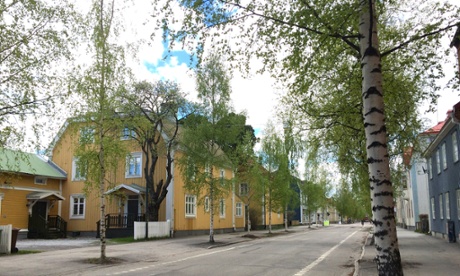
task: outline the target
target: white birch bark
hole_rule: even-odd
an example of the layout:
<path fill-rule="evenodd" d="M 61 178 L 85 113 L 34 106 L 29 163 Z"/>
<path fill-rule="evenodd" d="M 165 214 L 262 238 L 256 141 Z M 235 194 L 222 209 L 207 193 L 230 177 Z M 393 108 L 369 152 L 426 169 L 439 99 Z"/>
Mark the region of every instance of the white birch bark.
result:
<path fill-rule="evenodd" d="M 374 226 L 375 245 L 377 253 L 377 262 L 379 275 L 403 275 L 396 231 L 393 198 L 393 189 L 390 177 L 389 157 L 387 146 L 387 137 L 385 123 L 381 63 L 375 11 L 375 0 L 361 0 L 361 10 L 359 26 L 362 75 L 362 88 L 363 112 L 366 140 L 369 175 Z"/>

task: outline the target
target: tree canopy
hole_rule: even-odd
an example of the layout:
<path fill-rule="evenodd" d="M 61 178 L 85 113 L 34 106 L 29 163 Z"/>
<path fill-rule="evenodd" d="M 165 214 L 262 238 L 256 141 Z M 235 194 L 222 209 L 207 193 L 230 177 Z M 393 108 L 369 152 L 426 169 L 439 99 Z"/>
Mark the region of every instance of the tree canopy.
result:
<path fill-rule="evenodd" d="M 57 92 L 60 87 L 62 92 L 65 76 L 62 72 L 61 63 L 71 59 L 71 51 L 74 40 L 72 35 L 77 15 L 74 11 L 73 4 L 65 0 L 52 2 L 40 0 L 36 1 L 0 1 L 0 35 L 1 39 L 0 48 L 0 146 L 16 147 L 19 143 L 24 148 L 26 134 L 25 125 L 29 134 L 32 128 L 36 133 L 36 137 L 41 137 L 38 134 L 44 123 L 38 120 L 33 124 L 24 124 L 25 121 L 47 116 L 54 110 L 54 104 L 59 102 L 62 93 Z M 34 148 L 40 148 L 36 144 Z"/>

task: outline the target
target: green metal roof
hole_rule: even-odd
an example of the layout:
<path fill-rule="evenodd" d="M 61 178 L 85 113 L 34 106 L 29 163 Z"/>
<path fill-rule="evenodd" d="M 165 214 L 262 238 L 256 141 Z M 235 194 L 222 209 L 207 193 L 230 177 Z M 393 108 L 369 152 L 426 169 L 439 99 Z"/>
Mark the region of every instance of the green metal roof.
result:
<path fill-rule="evenodd" d="M 2 148 L 0 148 L 0 171 L 14 173 L 19 173 L 32 175 L 41 176 L 49 178 L 62 179 L 66 179 L 66 173 L 57 166 L 53 162 L 45 160 L 45 159 L 37 155 L 32 153 L 28 153 Z"/>

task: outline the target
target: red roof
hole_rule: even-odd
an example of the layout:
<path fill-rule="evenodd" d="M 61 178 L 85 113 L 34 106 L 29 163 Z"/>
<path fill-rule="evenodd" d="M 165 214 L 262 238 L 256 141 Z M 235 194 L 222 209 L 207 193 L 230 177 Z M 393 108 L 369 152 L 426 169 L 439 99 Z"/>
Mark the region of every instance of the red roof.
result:
<path fill-rule="evenodd" d="M 438 122 L 438 124 L 430 128 L 422 133 L 420 134 L 425 135 L 436 134 L 440 132 L 440 131 L 444 125 L 451 117 L 452 110 L 449 110 L 447 113 L 446 119 L 443 121 Z"/>

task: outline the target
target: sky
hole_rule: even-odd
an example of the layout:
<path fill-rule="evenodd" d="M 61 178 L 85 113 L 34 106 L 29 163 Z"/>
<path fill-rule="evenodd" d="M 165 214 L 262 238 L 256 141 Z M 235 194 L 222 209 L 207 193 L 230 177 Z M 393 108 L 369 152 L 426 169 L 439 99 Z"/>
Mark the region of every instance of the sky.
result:
<path fill-rule="evenodd" d="M 131 59 L 128 64 L 132 68 L 137 79 L 152 81 L 163 79 L 173 80 L 178 82 L 183 90 L 192 101 L 196 98 L 195 80 L 190 66 L 190 55 L 182 49 L 180 45 L 176 45 L 168 59 L 163 59 L 168 50 L 168 45 L 162 40 L 161 31 L 155 31 L 155 18 L 151 17 L 153 10 L 151 1 L 133 1 L 128 6 L 116 6 L 122 10 L 125 29 L 116 40 L 140 45 L 136 52 L 136 59 Z M 239 72 L 234 72 L 231 82 L 232 90 L 232 103 L 236 112 L 244 112 L 247 116 L 247 123 L 253 126 L 256 131 L 256 135 L 260 137 L 263 129 L 269 120 L 275 116 L 275 109 L 279 104 L 280 94 L 284 92 L 277 88 L 276 81 L 267 74 L 262 75 L 252 74 L 250 78 L 243 78 Z M 451 109 L 454 103 L 460 101 L 459 92 L 442 89 L 438 103 L 438 111 L 434 113 L 423 113 L 428 104 L 422 105 L 419 112 L 426 121 L 428 126 L 434 126 L 437 122 L 445 119 L 447 110 Z M 447 34 L 444 45 L 440 45 L 441 50 L 448 48 L 454 32 Z M 79 7 L 84 11 L 89 8 L 89 0 L 78 2 Z M 452 63 L 456 62 L 454 48 L 450 49 Z M 454 74 L 451 63 L 445 66 L 450 69 L 450 77 Z M 458 5 L 457 0 L 447 0 Z"/>
<path fill-rule="evenodd" d="M 167 79 L 177 81 L 181 86 L 182 90 L 188 94 L 191 99 L 196 99 L 195 82 L 189 66 L 190 62 L 189 54 L 178 45 L 171 53 L 172 57 L 166 60 L 162 59 L 167 50 L 167 44 L 162 41 L 160 32 L 153 33 L 153 41 L 149 39 L 154 29 L 154 20 L 150 16 L 153 9 L 148 1 L 136 1 L 135 6 L 122 12 L 128 17 L 140 19 L 131 23 L 132 27 L 128 31 L 130 37 L 140 38 L 150 42 L 150 46 L 145 45 L 140 48 L 138 54 L 138 60 L 132 64 L 138 78 L 148 80 Z M 269 119 L 274 116 L 274 109 L 278 105 L 279 94 L 283 92 L 276 88 L 275 80 L 269 77 L 268 74 L 262 75 L 253 74 L 251 78 L 245 79 L 238 72 L 234 72 L 233 78 L 231 82 L 232 88 L 232 101 L 236 112 L 243 112 L 247 114 L 248 122 L 257 130 L 259 135 Z M 445 119 L 447 110 L 451 109 L 454 103 L 460 101 L 459 93 L 446 89 L 441 89 L 438 104 L 438 111 L 434 113 L 425 113 L 427 104 L 421 106 L 419 111 L 422 117 L 427 120 L 427 125 L 434 125 L 438 122 Z M 447 35 L 444 45 L 440 45 L 441 50 L 448 48 L 454 31 Z M 452 64 L 446 65 L 448 76 L 452 77 L 453 72 Z M 456 61 L 454 49 L 450 49 L 452 63 Z M 450 0 L 457 5 L 456 1 Z M 135 16 L 127 16 L 132 14 Z"/>

